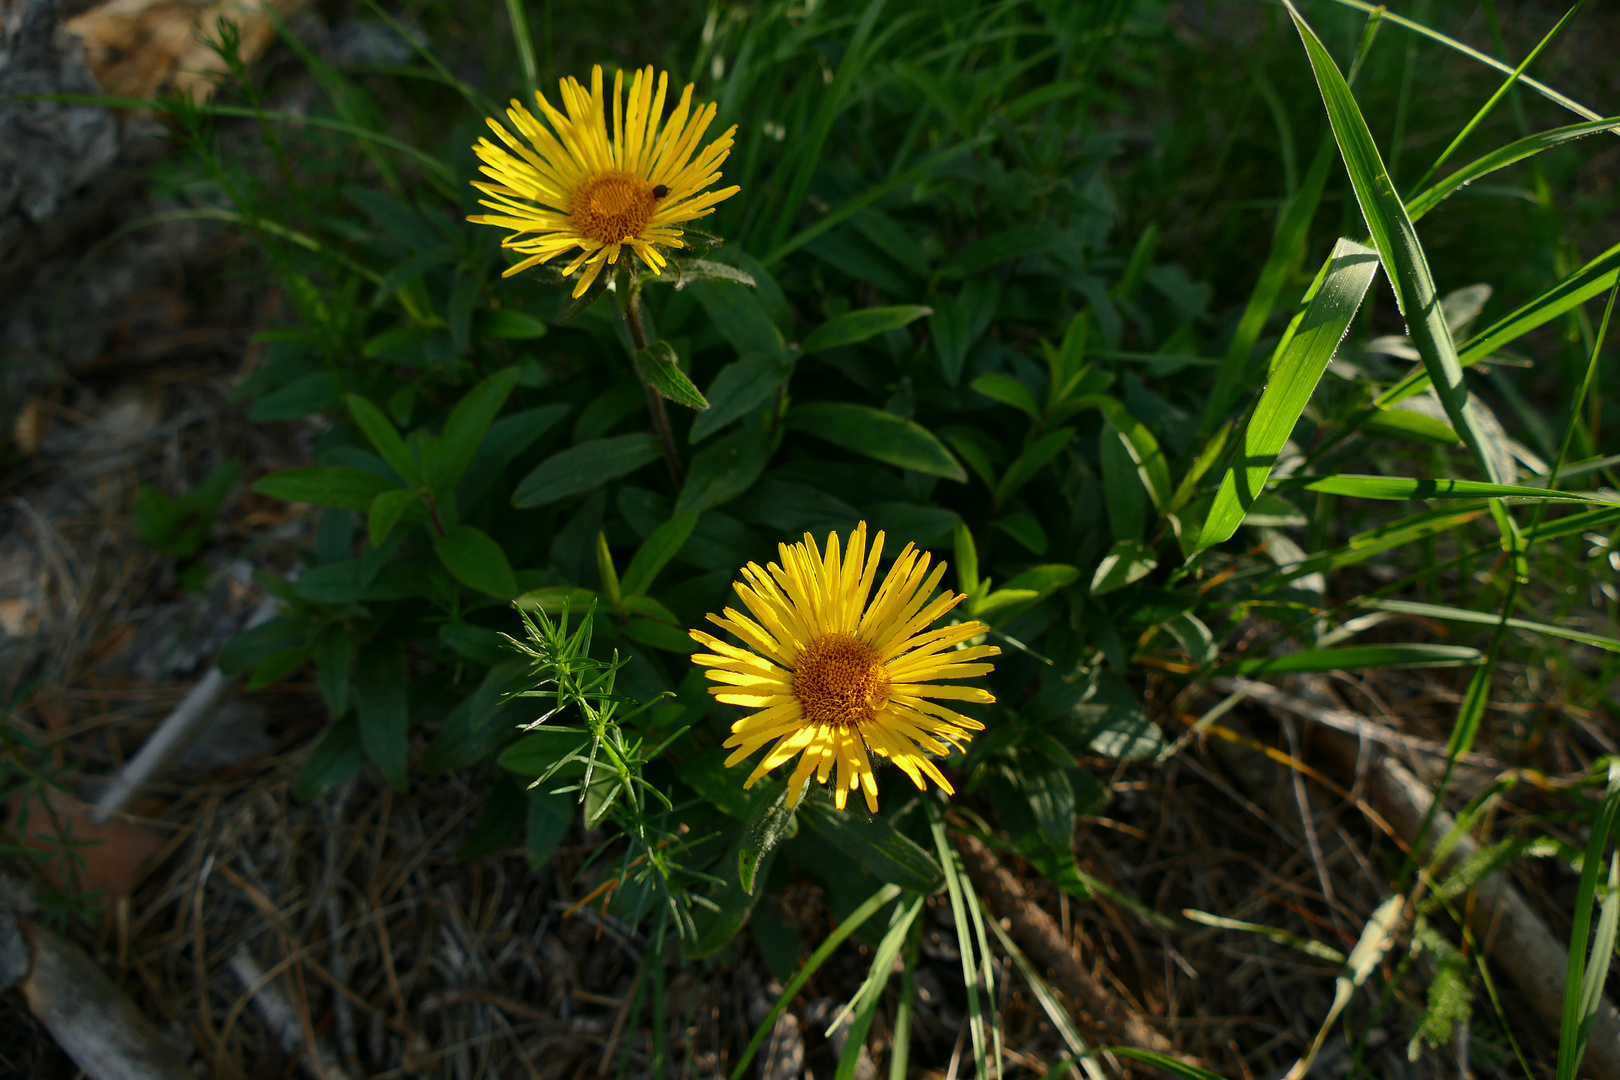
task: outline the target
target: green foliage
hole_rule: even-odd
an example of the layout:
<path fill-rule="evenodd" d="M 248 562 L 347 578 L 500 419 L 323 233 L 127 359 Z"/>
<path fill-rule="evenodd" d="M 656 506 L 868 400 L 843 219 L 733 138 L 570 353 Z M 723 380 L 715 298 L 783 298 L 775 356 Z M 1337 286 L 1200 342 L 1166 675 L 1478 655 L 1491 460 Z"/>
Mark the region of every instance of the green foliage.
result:
<path fill-rule="evenodd" d="M 1593 586 L 1576 547 L 1583 533 L 1615 528 L 1609 402 L 1521 380 L 1521 353 L 1547 381 L 1601 357 L 1582 305 L 1616 286 L 1620 248 L 1586 259 L 1537 233 L 1557 217 L 1548 190 L 1489 186 L 1575 154 L 1612 120 L 1509 133 L 1489 107 L 1432 125 L 1495 147 L 1433 184 L 1407 182 L 1387 116 L 1406 114 L 1377 76 L 1397 15 L 1346 69 L 1330 44 L 1356 40 L 1355 12 L 1320 6 L 1281 18 L 1274 50 L 1210 90 L 1222 144 L 1254 150 L 1242 177 L 1221 153 L 1204 197 L 1182 190 L 1214 154 L 1181 126 L 1140 155 L 1095 118 L 1135 114 L 1134 87 L 1181 48 L 1155 5 L 876 1 L 853 5 L 735 4 L 704 27 L 681 8 L 656 11 L 665 46 L 739 134 L 724 180 L 741 186 L 660 275 L 621 268 L 576 301 L 566 280 L 542 267 L 507 278 L 497 231 L 474 226 L 472 142 L 489 102 L 558 72 L 522 33 L 475 90 L 427 47 L 409 77 L 333 69 L 286 34 L 326 96 L 294 125 L 239 84 L 240 102 L 163 104 L 194 165 L 180 184 L 198 215 L 251 236 L 289 304 L 241 389 L 256 421 L 320 418 L 309 464 L 254 480 L 259 495 L 308 505 L 316 536 L 297 580 L 264 579 L 283 612 L 229 644 L 220 665 L 260 686 L 313 664 L 332 722 L 305 759 L 296 794 L 313 799 L 369 766 L 398 788 L 429 772 L 466 769 L 486 798 L 464 858 L 516 844 L 543 863 L 576 821 L 609 827 L 613 910 L 677 935 L 687 956 L 712 955 L 749 923 L 785 966 L 799 955 L 761 899 L 786 874 L 823 884 L 841 929 L 800 969 L 777 1012 L 845 935 L 910 958 L 919 899 L 943 888 L 955 912 L 977 1067 L 997 1058 L 989 935 L 932 797 L 920 800 L 888 769 L 879 814 L 784 804 L 779 785 L 743 786 L 750 765 L 722 766 L 734 708 L 714 703 L 691 668 L 689 629 L 726 605 L 739 567 L 808 532 L 817 543 L 862 521 L 953 562 L 962 606 L 1002 648 L 980 739 L 943 762 L 985 835 L 1083 902 L 1096 891 L 1069 846 L 1075 823 L 1110 794 L 1082 759 L 1149 761 L 1168 751 L 1141 692 L 1146 672 L 1179 690 L 1215 675 L 1469 667 L 1475 685 L 1452 748 L 1472 741 L 1502 648 L 1560 665 L 1585 709 L 1608 694 L 1615 634 L 1569 627 L 1566 601 L 1528 612 L 1517 582 L 1539 558 L 1560 587 Z M 152 492 L 137 517 L 179 555 L 219 501 L 171 502 Z M 270 168 L 224 153 L 211 125 L 219 115 L 258 119 Z M 1235 97 L 1274 77 L 1275 129 L 1246 115 Z M 861 1031 L 887 982 L 888 967 L 869 978 L 844 1022 Z M 1544 470 L 1507 429 L 1552 457 L 1560 429 L 1583 463 Z M 1438 1038 L 1458 1014 L 1455 988 L 1441 988 L 1422 1029 Z M 418 122 L 384 127 L 385 101 L 413 101 Z M 1437 283 L 1488 277 L 1501 301 Z M 1386 911 L 1358 959 L 1390 948 Z M 1493 638 L 1432 641 L 1435 622 Z M 1395 337 L 1380 269 L 1411 336 Z M 1541 198 L 1536 223 L 1495 226 Z M 1370 977 L 1365 962 L 1342 976 L 1344 995 Z M 1511 92 L 1554 93 L 1524 74 Z"/>

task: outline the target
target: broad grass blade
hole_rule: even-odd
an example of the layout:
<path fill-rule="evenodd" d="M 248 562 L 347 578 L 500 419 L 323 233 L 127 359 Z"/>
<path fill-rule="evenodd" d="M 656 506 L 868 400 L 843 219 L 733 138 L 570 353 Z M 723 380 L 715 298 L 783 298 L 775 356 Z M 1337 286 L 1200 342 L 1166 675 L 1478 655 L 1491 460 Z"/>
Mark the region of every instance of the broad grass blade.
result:
<path fill-rule="evenodd" d="M 1570 937 L 1558 1053 L 1557 1080 L 1574 1080 L 1586 1047 L 1592 1020 L 1602 1002 L 1602 987 L 1614 949 L 1616 918 L 1620 913 L 1620 852 L 1610 861 L 1609 890 L 1603 901 L 1597 940 L 1593 941 L 1589 972 L 1587 946 L 1593 908 L 1604 851 L 1620 817 L 1620 760 L 1610 759 L 1607 789 L 1593 824 L 1582 867 Z"/>
<path fill-rule="evenodd" d="M 1296 328 L 1278 353 L 1266 386 L 1240 438 L 1238 456 L 1224 476 L 1196 547 L 1202 549 L 1230 538 L 1263 488 L 1281 451 L 1356 314 L 1379 266 L 1375 250 L 1341 237 L 1328 262 L 1327 270 Z"/>
<path fill-rule="evenodd" d="M 1410 335 L 1451 421 L 1478 465 L 1497 484 L 1510 478 L 1499 474 L 1496 462 L 1487 452 L 1487 439 L 1465 385 L 1462 369 L 1426 257 L 1406 209 L 1398 195 L 1353 94 L 1325 46 L 1289 0 L 1284 0 L 1307 52 L 1339 147 L 1375 246 L 1385 266 Z"/>

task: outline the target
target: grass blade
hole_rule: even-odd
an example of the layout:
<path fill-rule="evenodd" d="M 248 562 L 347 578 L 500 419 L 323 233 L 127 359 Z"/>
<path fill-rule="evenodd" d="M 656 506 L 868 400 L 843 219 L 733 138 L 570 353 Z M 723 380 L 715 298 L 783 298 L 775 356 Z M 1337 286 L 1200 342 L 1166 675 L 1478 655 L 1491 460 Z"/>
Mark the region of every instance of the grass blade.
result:
<path fill-rule="evenodd" d="M 1505 481 L 1494 458 L 1487 453 L 1487 437 L 1467 390 L 1457 352 L 1425 254 L 1354 97 L 1328 50 L 1289 1 L 1284 1 L 1308 54 L 1331 124 L 1364 217 L 1392 285 L 1411 337 L 1450 420 L 1478 465 L 1497 484 Z"/>
<path fill-rule="evenodd" d="M 989 924 L 1004 950 L 1022 975 L 1041 1006 L 1071 1051 L 1079 1058 L 1087 1076 L 1094 1080 L 1104 1080 L 1104 1074 L 1093 1052 L 1085 1042 L 1074 1021 L 1055 993 L 1032 963 L 997 921 L 990 919 Z"/>
<path fill-rule="evenodd" d="M 755 1032 L 733 1070 L 730 1080 L 741 1080 L 746 1070 L 778 1019 L 810 978 L 845 939 L 881 908 L 899 896 L 902 890 L 897 886 L 890 884 L 882 887 L 833 930 L 790 981 L 768 1015 Z"/>
<path fill-rule="evenodd" d="M 1361 607 L 1399 614 L 1457 622 L 1494 625 L 1502 621 L 1498 613 L 1469 610 L 1427 603 L 1393 600 L 1369 600 L 1359 603 Z M 1568 628 L 1509 617 L 1505 623 L 1509 627 L 1575 641 L 1612 652 L 1620 652 L 1620 640 L 1582 632 Z"/>
<path fill-rule="evenodd" d="M 1326 1036 L 1350 1000 L 1355 990 L 1363 985 L 1393 944 L 1405 905 L 1405 897 L 1397 892 L 1387 897 L 1373 913 L 1335 983 L 1334 1001 L 1305 1055 L 1290 1070 L 1284 1080 L 1301 1080 L 1308 1074 Z"/>
<path fill-rule="evenodd" d="M 1574 1080 L 1589 1037 L 1591 1022 L 1602 1000 L 1602 986 L 1614 948 L 1616 916 L 1620 911 L 1620 853 L 1610 863 L 1610 887 L 1603 904 L 1598 933 L 1591 952 L 1591 972 L 1587 972 L 1587 943 L 1603 854 L 1620 818 L 1620 760 L 1610 759 L 1607 789 L 1595 818 L 1582 867 L 1570 938 L 1558 1052 L 1557 1080 Z"/>
<path fill-rule="evenodd" d="M 1468 122 L 1414 186 L 1420 186 L 1432 176 L 1491 112 L 1545 48 L 1581 7 L 1584 0 L 1578 1 L 1536 45 L 1502 85 L 1493 94 Z"/>
<path fill-rule="evenodd" d="M 1424 36 L 1505 74 L 1512 75 L 1514 68 L 1457 40 L 1414 21 L 1387 10 L 1386 5 L 1375 5 L 1364 0 L 1335 0 L 1339 4 L 1370 14 L 1378 11 L 1383 19 Z M 1539 81 L 1522 75 L 1518 81 L 1553 102 L 1587 119 L 1599 120 L 1599 114 Z"/>
<path fill-rule="evenodd" d="M 1615 499 L 1596 493 L 1553 491 L 1538 487 L 1462 480 L 1345 474 L 1323 476 L 1309 475 L 1289 478 L 1280 486 L 1374 500 L 1440 499 L 1453 498 L 1513 498 L 1527 501 L 1613 503 Z"/>
<path fill-rule="evenodd" d="M 1140 1062 L 1151 1066 L 1166 1074 L 1188 1080 L 1224 1080 L 1220 1075 L 1160 1052 L 1129 1046 L 1112 1046 L 1104 1048 L 1105 1052 L 1117 1057 Z"/>
<path fill-rule="evenodd" d="M 1256 497 L 1260 494 L 1281 451 L 1358 310 L 1378 268 L 1377 252 L 1342 237 L 1335 247 L 1319 285 L 1304 312 L 1281 344 L 1264 390 L 1242 433 L 1237 460 L 1227 469 L 1196 546 L 1201 549 L 1228 539 L 1237 529 Z"/>
<path fill-rule="evenodd" d="M 1377 668 L 1470 666 L 1478 663 L 1484 654 L 1473 647 L 1411 643 L 1391 643 L 1378 645 L 1323 648 L 1278 656 L 1244 659 L 1217 670 L 1216 674 L 1235 674 L 1248 676 Z"/>
<path fill-rule="evenodd" d="M 1414 222 L 1432 210 L 1451 194 L 1488 174 L 1570 141 L 1603 131 L 1620 131 L 1620 116 L 1557 128 L 1522 138 L 1481 157 L 1420 192 L 1406 202 L 1407 212 Z"/>
<path fill-rule="evenodd" d="M 971 887 L 966 881 L 957 860 L 957 854 L 948 841 L 943 822 L 934 803 L 930 801 L 928 805 L 930 825 L 944 873 L 953 915 L 966 990 L 969 1028 L 972 1038 L 977 1080 L 988 1080 L 986 1047 L 987 1037 L 984 1005 L 981 999 L 981 962 L 975 958 L 974 936 L 971 932 L 966 893 Z M 983 957 L 983 963 L 988 964 L 988 957 Z"/>

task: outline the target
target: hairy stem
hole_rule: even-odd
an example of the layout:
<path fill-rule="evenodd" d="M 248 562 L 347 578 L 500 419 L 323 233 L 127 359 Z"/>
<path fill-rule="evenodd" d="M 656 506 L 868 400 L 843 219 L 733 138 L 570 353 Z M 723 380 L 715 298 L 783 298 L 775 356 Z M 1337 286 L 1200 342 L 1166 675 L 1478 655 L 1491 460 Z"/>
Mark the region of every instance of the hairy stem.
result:
<path fill-rule="evenodd" d="M 666 466 L 675 487 L 678 491 L 683 483 L 683 472 L 662 396 L 650 384 L 642 380 L 653 428 L 659 440 Z M 638 290 L 632 287 L 620 291 L 624 298 L 621 307 L 634 347 L 638 353 L 647 349 L 648 344 L 639 309 Z M 628 275 L 620 278 L 622 283 Z"/>

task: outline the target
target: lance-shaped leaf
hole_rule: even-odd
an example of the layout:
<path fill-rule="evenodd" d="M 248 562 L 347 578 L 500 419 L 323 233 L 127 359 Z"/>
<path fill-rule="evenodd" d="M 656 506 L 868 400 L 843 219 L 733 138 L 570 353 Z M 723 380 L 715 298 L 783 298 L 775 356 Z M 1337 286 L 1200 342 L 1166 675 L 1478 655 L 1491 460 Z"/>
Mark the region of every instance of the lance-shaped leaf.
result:
<path fill-rule="evenodd" d="M 1201 549 L 1228 539 L 1235 531 L 1262 490 L 1281 451 L 1356 314 L 1379 266 L 1376 251 L 1347 239 L 1339 239 L 1311 301 L 1281 342 L 1265 388 L 1239 440 L 1239 454 L 1223 477 L 1213 507 L 1207 517 L 1197 545 Z"/>
<path fill-rule="evenodd" d="M 638 375 L 662 397 L 696 410 L 706 410 L 710 404 L 681 368 L 674 348 L 667 341 L 659 341 L 635 353 L 634 362 Z"/>
<path fill-rule="evenodd" d="M 1307 51 L 1332 127 L 1373 242 L 1388 273 L 1409 332 L 1450 419 L 1476 462 L 1498 484 L 1511 478 L 1497 474 L 1476 409 L 1470 401 L 1456 349 L 1426 257 L 1409 216 L 1395 188 L 1349 86 L 1322 42 L 1288 0 L 1284 1 Z"/>

